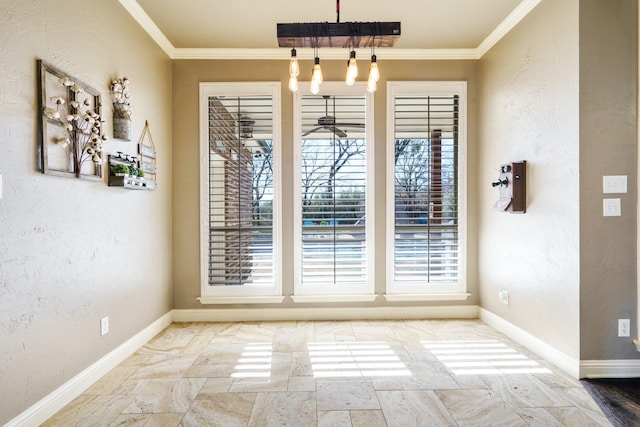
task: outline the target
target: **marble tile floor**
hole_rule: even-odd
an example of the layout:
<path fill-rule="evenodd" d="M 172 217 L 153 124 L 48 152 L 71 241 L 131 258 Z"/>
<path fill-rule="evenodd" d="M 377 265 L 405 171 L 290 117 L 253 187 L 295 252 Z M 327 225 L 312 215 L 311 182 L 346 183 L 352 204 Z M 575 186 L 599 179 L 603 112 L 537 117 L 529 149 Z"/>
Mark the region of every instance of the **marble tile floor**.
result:
<path fill-rule="evenodd" d="M 181 426 L 363 426 L 611 426 L 608 421 L 579 382 L 479 320 L 407 320 L 403 321 L 312 321 L 172 324 L 46 422 L 43 426 Z"/>

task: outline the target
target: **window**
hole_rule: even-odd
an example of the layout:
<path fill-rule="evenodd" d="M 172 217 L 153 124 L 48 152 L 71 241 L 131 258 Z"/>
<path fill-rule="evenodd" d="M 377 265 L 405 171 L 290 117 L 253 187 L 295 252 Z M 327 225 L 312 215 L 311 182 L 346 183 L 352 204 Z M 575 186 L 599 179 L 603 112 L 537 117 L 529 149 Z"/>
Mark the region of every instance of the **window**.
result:
<path fill-rule="evenodd" d="M 322 90 L 327 92 L 316 95 L 305 93 L 302 88 L 297 94 L 294 114 L 297 119 L 295 152 L 298 193 L 295 197 L 296 203 L 296 234 L 298 241 L 296 249 L 296 295 L 320 295 L 373 294 L 373 285 L 370 271 L 373 257 L 372 230 L 373 219 L 371 190 L 369 181 L 372 159 L 372 143 L 368 129 L 372 110 L 370 95 L 365 95 L 364 86 L 356 85 L 350 88 L 340 84 L 323 83 Z"/>
<path fill-rule="evenodd" d="M 466 291 L 465 264 L 465 180 L 463 172 L 465 143 L 466 82 L 388 82 L 388 96 L 387 201 L 387 239 L 389 259 L 387 289 L 389 294 L 457 293 Z"/>
<path fill-rule="evenodd" d="M 201 265 L 202 297 L 219 297 L 280 295 L 279 258 L 279 133 L 280 83 L 251 83 L 229 84 L 202 83 L 200 87 L 201 141 Z"/>

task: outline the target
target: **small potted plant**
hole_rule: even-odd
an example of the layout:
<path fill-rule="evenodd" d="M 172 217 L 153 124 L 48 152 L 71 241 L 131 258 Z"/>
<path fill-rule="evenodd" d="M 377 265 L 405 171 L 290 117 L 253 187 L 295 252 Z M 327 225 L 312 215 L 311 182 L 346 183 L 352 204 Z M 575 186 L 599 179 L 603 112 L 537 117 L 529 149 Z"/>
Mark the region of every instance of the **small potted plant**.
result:
<path fill-rule="evenodd" d="M 130 169 L 130 175 L 133 177 L 143 177 L 144 175 L 144 171 L 141 169 L 134 166 L 131 166 Z"/>
<path fill-rule="evenodd" d="M 125 176 L 129 175 L 131 171 L 130 170 L 129 166 L 124 164 L 115 164 L 111 166 L 111 171 L 112 175 L 117 176 Z"/>

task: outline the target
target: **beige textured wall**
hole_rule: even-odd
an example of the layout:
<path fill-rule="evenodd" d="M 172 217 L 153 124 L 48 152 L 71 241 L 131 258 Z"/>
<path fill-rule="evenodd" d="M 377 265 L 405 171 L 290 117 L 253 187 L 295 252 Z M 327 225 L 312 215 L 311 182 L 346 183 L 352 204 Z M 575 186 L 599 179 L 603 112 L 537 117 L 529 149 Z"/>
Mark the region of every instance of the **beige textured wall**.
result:
<path fill-rule="evenodd" d="M 580 228 L 579 109 L 578 66 L 578 0 L 543 0 L 527 17 L 479 61 L 479 171 L 478 178 L 479 280 L 481 306 L 539 338 L 575 359 L 579 357 Z M 523 215 L 510 214 L 491 211 L 499 193 L 489 185 L 497 176 L 497 168 L 503 162 L 527 160 L 527 213 Z M 509 291 L 509 305 L 499 303 L 498 292 L 502 289 Z"/>
<path fill-rule="evenodd" d="M 284 224 L 293 224 L 291 209 L 294 191 L 293 181 L 292 134 L 293 97 L 287 88 L 288 61 L 249 61 L 175 60 L 173 69 L 174 136 L 173 158 L 175 171 L 173 185 L 174 192 L 173 215 L 174 241 L 174 306 L 179 309 L 212 307 L 202 305 L 195 299 L 200 295 L 199 260 L 199 192 L 198 87 L 199 82 L 282 81 L 283 190 Z M 468 156 L 469 196 L 468 257 L 469 291 L 473 294 L 464 304 L 477 304 L 476 255 L 476 181 L 473 177 L 477 175 L 476 110 L 477 61 L 385 61 L 381 53 L 378 58 L 382 79 L 375 94 L 375 171 L 385 171 L 384 163 L 386 116 L 386 80 L 408 81 L 419 80 L 464 80 L 468 82 Z M 375 202 L 376 216 L 375 232 L 377 237 L 375 283 L 377 293 L 384 293 L 386 266 L 384 255 L 385 184 L 383 172 L 375 176 L 376 198 Z M 344 61 L 322 61 L 324 81 L 342 81 L 344 77 Z M 285 263 L 283 271 L 283 291 L 285 295 L 293 294 L 293 263 Z M 284 259 L 293 260 L 293 235 L 290 227 L 284 227 L 283 244 Z M 311 61 L 301 61 L 301 70 L 311 70 Z M 305 307 L 285 301 L 280 307 Z M 446 305 L 452 303 L 426 303 L 422 305 Z M 361 306 L 385 304 L 379 301 L 371 304 L 357 304 Z M 416 305 L 414 304 L 386 304 L 398 306 Z"/>
<path fill-rule="evenodd" d="M 634 0 L 623 0 L 612 2 L 605 0 L 581 0 L 580 5 L 580 189 L 581 266 L 580 323 L 581 338 L 580 355 L 582 360 L 603 359 L 638 359 L 640 355 L 632 344 L 631 338 L 617 338 L 617 318 L 631 319 L 631 336 L 637 338 L 636 275 L 637 253 L 636 249 L 637 159 L 637 91 L 638 51 L 637 40 L 638 2 Z M 628 175 L 628 193 L 606 195 L 621 198 L 622 216 L 603 218 L 602 213 L 602 175 Z"/>
<path fill-rule="evenodd" d="M 0 4 L 0 76 L 0 173 L 3 177 L 3 196 L 0 200 L 0 383 L 3 393 L 0 403 L 0 425 L 13 418 L 170 310 L 172 302 L 171 275 L 171 62 L 116 1 L 94 1 L 4 0 Z M 95 182 L 44 175 L 36 170 L 37 115 L 36 58 L 44 60 L 101 91 L 108 134 L 112 135 L 109 83 L 112 78 L 126 76 L 132 80 L 132 142 L 108 141 L 105 145 L 106 151 L 125 151 L 133 153 L 145 119 L 149 120 L 154 141 L 158 152 L 159 190 L 155 192 L 139 192 L 107 187 L 106 182 Z M 99 320 L 106 315 L 110 318 L 110 334 L 100 337 Z"/>

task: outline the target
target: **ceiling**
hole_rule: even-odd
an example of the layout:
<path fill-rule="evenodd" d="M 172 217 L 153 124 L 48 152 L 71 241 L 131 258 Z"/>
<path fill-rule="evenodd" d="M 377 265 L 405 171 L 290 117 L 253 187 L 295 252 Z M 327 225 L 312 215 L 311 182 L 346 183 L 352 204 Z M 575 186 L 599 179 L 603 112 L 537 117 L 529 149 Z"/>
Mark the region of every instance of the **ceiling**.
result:
<path fill-rule="evenodd" d="M 237 0 L 233 1 L 211 0 L 118 0 L 170 57 L 176 59 L 285 59 L 289 57 L 289 49 L 277 47 L 276 23 L 315 22 L 336 22 L 336 3 L 332 0 L 313 1 L 307 0 Z M 478 59 L 535 7 L 542 0 L 341 0 L 340 5 L 340 22 L 400 21 L 402 33 L 394 48 L 377 49 L 379 59 Z M 323 49 L 322 58 L 344 59 L 343 49 Z M 299 57 L 311 56 L 311 49 L 299 49 Z"/>

